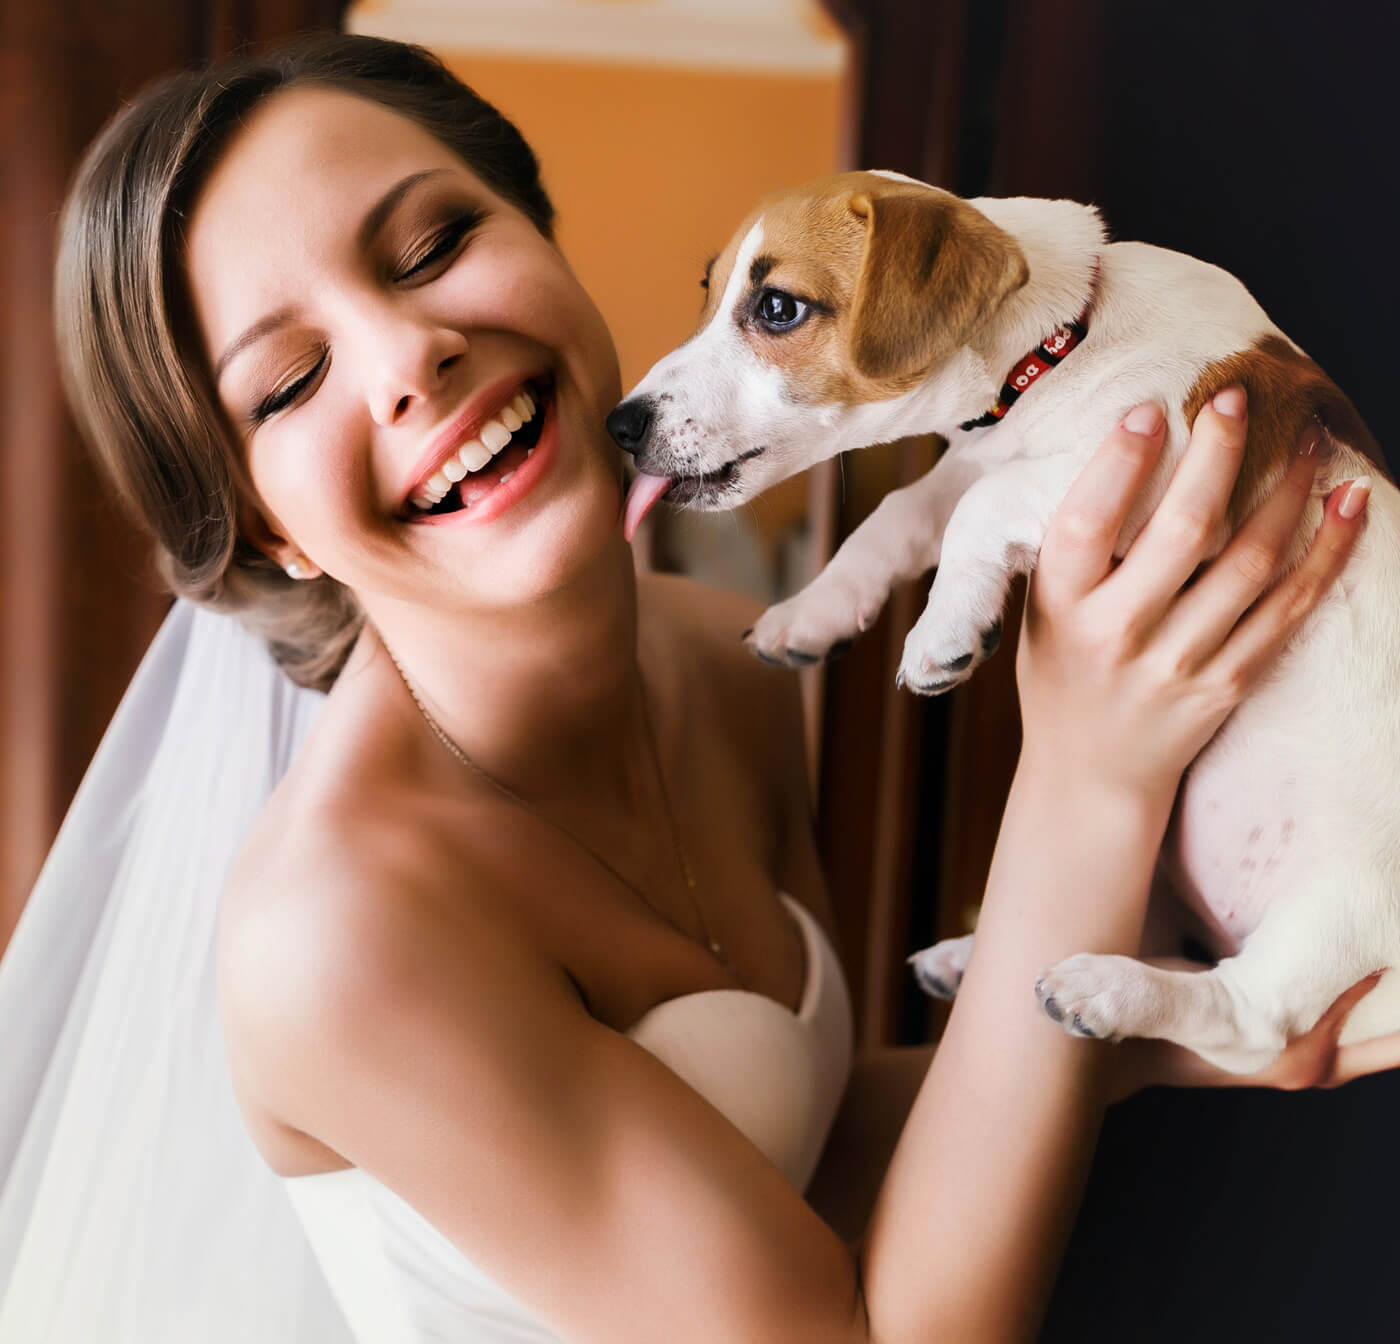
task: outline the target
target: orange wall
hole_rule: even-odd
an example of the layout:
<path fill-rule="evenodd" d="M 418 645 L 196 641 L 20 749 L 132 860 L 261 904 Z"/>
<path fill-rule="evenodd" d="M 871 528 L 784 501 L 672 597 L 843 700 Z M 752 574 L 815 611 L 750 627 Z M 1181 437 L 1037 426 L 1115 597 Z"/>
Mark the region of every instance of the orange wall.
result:
<path fill-rule="evenodd" d="M 612 328 L 621 361 L 624 390 L 638 380 L 655 359 L 690 334 L 700 303 L 700 272 L 761 194 L 838 168 L 841 89 L 838 77 L 774 75 L 488 58 L 444 51 L 443 58 L 458 75 L 515 121 L 542 161 L 545 181 L 558 210 L 560 243 Z"/>

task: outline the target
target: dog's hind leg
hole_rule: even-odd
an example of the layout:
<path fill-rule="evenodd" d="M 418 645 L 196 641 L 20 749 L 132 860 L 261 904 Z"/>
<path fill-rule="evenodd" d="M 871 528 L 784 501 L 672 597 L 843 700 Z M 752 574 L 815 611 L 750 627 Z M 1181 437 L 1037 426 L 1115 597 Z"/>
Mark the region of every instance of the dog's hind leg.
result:
<path fill-rule="evenodd" d="M 950 1000 L 955 997 L 970 959 L 974 935 L 970 934 L 959 937 L 945 939 L 908 957 L 907 962 L 911 967 L 916 981 L 923 992 L 934 998 Z"/>
<path fill-rule="evenodd" d="M 1077 954 L 1042 974 L 1034 989 L 1045 1011 L 1072 1034 L 1115 1040 L 1133 1036 L 1164 1039 L 1186 1047 L 1225 1071 L 1247 1075 L 1269 1066 L 1290 1038 L 1307 1031 L 1346 988 L 1398 959 L 1395 900 L 1374 889 L 1355 871 L 1302 891 L 1279 896 L 1239 952 L 1210 970 L 1182 971 L 1114 955 Z"/>

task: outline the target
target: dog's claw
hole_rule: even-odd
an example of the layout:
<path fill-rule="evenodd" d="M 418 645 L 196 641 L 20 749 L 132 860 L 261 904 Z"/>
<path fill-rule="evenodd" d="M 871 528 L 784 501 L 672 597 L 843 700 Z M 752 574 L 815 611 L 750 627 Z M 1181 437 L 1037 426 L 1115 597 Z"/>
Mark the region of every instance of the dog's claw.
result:
<path fill-rule="evenodd" d="M 1097 1034 L 1085 1025 L 1079 1013 L 1073 1013 L 1071 1025 L 1074 1034 L 1089 1039 L 1098 1039 Z"/>
<path fill-rule="evenodd" d="M 955 972 L 951 983 L 940 976 L 932 974 L 923 964 L 918 953 L 905 959 L 913 971 L 916 982 L 922 991 L 929 996 L 938 999 L 948 1001 L 955 999 L 963 977 L 962 972 Z"/>
<path fill-rule="evenodd" d="M 796 664 L 800 666 L 809 666 L 821 661 L 821 656 L 789 648 L 786 652 L 786 657 L 789 664 Z"/>
<path fill-rule="evenodd" d="M 1063 1023 L 1065 1014 L 1052 993 L 1047 992 L 1042 981 L 1036 985 L 1036 993 L 1044 1010 L 1051 1019 L 1058 1023 Z"/>
<path fill-rule="evenodd" d="M 923 695 L 936 695 L 961 683 L 959 678 L 952 678 L 926 683 L 916 683 L 903 678 L 902 673 L 896 679 L 896 687 L 904 687 L 916 694 Z"/>
<path fill-rule="evenodd" d="M 788 664 L 784 659 L 772 656 L 761 648 L 754 647 L 753 651 L 759 660 L 771 666 L 787 668 Z"/>
<path fill-rule="evenodd" d="M 922 990 L 931 997 L 943 1000 L 952 1000 L 955 996 L 955 990 L 942 980 L 916 968 L 915 973 L 916 980 Z"/>

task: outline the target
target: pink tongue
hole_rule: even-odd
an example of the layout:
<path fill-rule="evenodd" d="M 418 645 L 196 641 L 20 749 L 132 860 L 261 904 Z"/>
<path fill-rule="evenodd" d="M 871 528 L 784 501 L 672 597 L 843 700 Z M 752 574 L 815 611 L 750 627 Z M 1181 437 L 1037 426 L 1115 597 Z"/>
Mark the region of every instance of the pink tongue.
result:
<path fill-rule="evenodd" d="M 646 514 L 672 484 L 672 478 L 639 474 L 631 484 L 625 501 L 623 515 L 623 530 L 625 539 L 630 542 Z"/>

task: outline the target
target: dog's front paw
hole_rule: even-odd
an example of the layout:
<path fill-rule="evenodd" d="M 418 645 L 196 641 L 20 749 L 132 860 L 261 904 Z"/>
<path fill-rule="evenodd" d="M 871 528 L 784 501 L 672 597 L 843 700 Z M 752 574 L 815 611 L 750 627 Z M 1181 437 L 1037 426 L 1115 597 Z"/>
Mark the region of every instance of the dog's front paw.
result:
<path fill-rule="evenodd" d="M 1095 1039 L 1116 1040 L 1141 1033 L 1143 1015 L 1149 993 L 1146 967 L 1128 957 L 1077 953 L 1042 973 L 1035 984 L 1035 994 L 1045 1012 L 1070 1034 Z"/>
<path fill-rule="evenodd" d="M 885 593 L 826 570 L 796 595 L 768 609 L 745 635 L 745 643 L 761 660 L 788 667 L 800 667 L 838 656 L 848 648 L 855 637 L 874 624 L 884 603 Z"/>
<path fill-rule="evenodd" d="M 970 957 L 974 936 L 970 935 L 942 940 L 936 944 L 912 955 L 907 960 L 921 989 L 931 997 L 947 1000 L 953 999 L 958 991 Z"/>
<path fill-rule="evenodd" d="M 897 684 L 919 694 L 940 694 L 967 680 L 998 648 L 1002 629 L 1000 619 L 977 630 L 950 631 L 933 629 L 933 622 L 925 624 L 926 611 L 907 636 L 900 667 L 896 679 Z"/>

